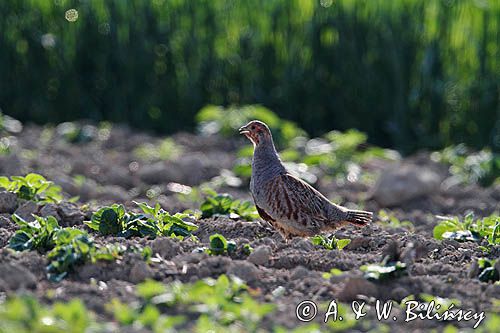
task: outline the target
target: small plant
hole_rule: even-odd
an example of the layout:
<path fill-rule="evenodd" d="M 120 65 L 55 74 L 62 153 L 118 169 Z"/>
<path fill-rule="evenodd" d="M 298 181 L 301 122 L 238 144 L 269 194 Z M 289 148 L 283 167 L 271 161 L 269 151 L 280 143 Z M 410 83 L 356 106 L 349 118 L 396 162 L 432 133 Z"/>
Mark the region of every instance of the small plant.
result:
<path fill-rule="evenodd" d="M 9 242 L 9 247 L 17 251 L 32 250 L 47 251 L 54 248 L 56 235 L 60 230 L 58 222 L 54 217 L 50 216 L 46 218 L 35 216 L 35 221 L 31 222 L 28 222 L 16 214 L 12 215 L 12 219 L 20 228 L 12 237 Z"/>
<path fill-rule="evenodd" d="M 97 130 L 95 126 L 89 125 L 82 125 L 77 123 L 71 122 L 66 122 L 58 125 L 57 128 L 57 132 L 63 139 L 69 143 L 74 143 L 78 144 L 81 143 L 87 143 L 93 141 L 97 135 Z"/>
<path fill-rule="evenodd" d="M 389 256 L 386 256 L 381 263 L 377 264 L 364 265 L 359 268 L 365 273 L 364 276 L 366 279 L 374 281 L 381 281 L 399 277 L 407 274 L 407 265 L 399 260 L 391 260 Z"/>
<path fill-rule="evenodd" d="M 48 275 L 48 279 L 54 282 L 60 282 L 74 267 L 89 261 L 94 262 L 101 260 L 113 260 L 119 258 L 124 252 L 129 251 L 135 252 L 141 251 L 145 260 L 149 260 L 151 256 L 151 249 L 147 248 L 127 248 L 123 246 L 110 244 L 103 246 L 96 246 L 93 241 L 85 231 L 69 227 L 61 228 L 55 218 L 51 216 L 45 217 L 34 216 L 36 221 L 28 222 L 15 214 L 11 217 L 18 224 L 20 228 L 11 238 L 9 242 L 9 247 L 15 251 L 35 250 L 42 252 L 47 252 L 48 264 L 46 268 Z"/>
<path fill-rule="evenodd" d="M 183 220 L 187 218 L 192 218 L 192 216 L 188 214 L 184 213 L 177 213 L 173 215 L 166 211 L 162 209 L 160 205 L 156 204 L 154 208 L 150 206 L 145 203 L 135 203 L 140 207 L 144 213 L 148 217 L 148 221 L 152 223 L 157 223 L 159 226 L 160 234 L 164 236 L 174 236 L 184 238 L 182 237 L 190 236 L 192 232 L 197 230 L 198 226 L 196 224 Z"/>
<path fill-rule="evenodd" d="M 253 251 L 253 249 L 250 244 L 247 243 L 243 245 L 243 253 L 247 255 L 250 255 Z"/>
<path fill-rule="evenodd" d="M 158 236 L 169 236 L 182 238 L 188 236 L 199 227 L 194 224 L 183 220 L 191 216 L 187 214 L 179 213 L 172 215 L 161 208 L 158 203 L 154 208 L 144 203 L 136 203 L 144 213 L 138 214 L 126 212 L 124 205 L 115 204 L 111 206 L 103 207 L 93 214 L 90 221 L 84 222 L 88 227 L 104 235 L 115 235 L 121 237 L 129 238 L 133 236 L 154 238 Z"/>
<path fill-rule="evenodd" d="M 92 331 L 97 327 L 97 323 L 94 318 L 94 314 L 88 311 L 81 300 L 75 299 L 65 303 L 57 302 L 49 306 L 42 304 L 34 297 L 25 295 L 9 297 L 4 301 L 0 302 L 0 332 L 15 332 L 20 333 L 39 332 L 63 333 L 67 332 L 82 333 Z"/>
<path fill-rule="evenodd" d="M 0 137 L 0 156 L 2 156 L 9 155 L 11 152 L 11 140 L 7 137 Z"/>
<path fill-rule="evenodd" d="M 500 280 L 500 273 L 497 269 L 495 265 L 497 261 L 497 260 L 490 259 L 484 258 L 479 258 L 478 261 L 479 272 L 478 279 L 483 282 L 495 282 Z"/>
<path fill-rule="evenodd" d="M 439 240 L 448 239 L 452 239 L 458 241 L 473 241 L 480 242 L 483 238 L 487 240 L 489 245 L 495 245 L 500 244 L 500 216 L 496 214 L 493 214 L 488 217 L 480 219 L 475 219 L 474 214 L 472 213 L 466 215 L 463 222 L 459 221 L 458 217 L 446 218 L 433 228 L 433 237 Z"/>
<path fill-rule="evenodd" d="M 182 148 L 176 144 L 174 140 L 170 138 L 167 138 L 156 144 L 149 143 L 143 144 L 134 149 L 133 154 L 139 159 L 150 162 L 154 161 L 165 160 L 163 161 L 171 160 L 179 156 L 182 152 Z"/>
<path fill-rule="evenodd" d="M 80 232 L 70 233 L 56 240 L 56 245 L 53 250 L 49 252 L 48 257 L 49 263 L 47 267 L 48 278 L 50 281 L 57 282 L 61 281 L 76 265 L 81 265 L 90 260 L 97 250 L 92 241 L 86 233 L 73 229 Z"/>
<path fill-rule="evenodd" d="M 400 159 L 398 154 L 393 151 L 376 147 L 371 147 L 367 149 L 361 149 L 362 145 L 366 145 L 367 137 L 364 133 L 352 129 L 345 132 L 333 131 L 329 132 L 321 138 L 315 138 L 303 143 L 303 147 L 299 147 L 305 152 L 300 161 L 310 166 L 316 166 L 326 171 L 327 174 L 334 174 L 340 179 L 347 179 L 350 181 L 355 181 L 360 177 L 361 169 L 360 165 L 366 161 L 373 158 L 380 158 L 392 160 Z"/>
<path fill-rule="evenodd" d="M 413 223 L 410 221 L 404 220 L 406 221 L 401 221 L 391 212 L 381 209 L 378 214 L 379 222 L 379 223 L 386 227 L 393 228 L 400 228 L 413 229 L 414 227 Z"/>
<path fill-rule="evenodd" d="M 236 243 L 233 241 L 227 241 L 225 237 L 222 235 L 218 234 L 214 234 L 210 236 L 210 243 L 209 241 L 210 246 L 207 251 L 209 254 L 214 255 L 220 255 L 225 254 L 236 251 Z"/>
<path fill-rule="evenodd" d="M 322 275 L 323 278 L 328 280 L 329 279 L 333 276 L 339 276 L 345 273 L 341 270 L 336 268 L 332 268 L 329 272 L 323 272 Z"/>
<path fill-rule="evenodd" d="M 207 195 L 205 201 L 201 204 L 202 218 L 206 218 L 214 216 L 228 216 L 234 219 L 241 218 L 248 221 L 251 221 L 259 217 L 255 207 L 251 202 L 247 201 L 242 202 L 239 200 L 235 200 L 230 194 L 219 194 L 212 190 L 207 190 Z"/>
<path fill-rule="evenodd" d="M 31 173 L 24 177 L 18 176 L 13 176 L 9 179 L 8 177 L 0 177 L 0 188 L 4 188 L 8 191 L 16 193 L 18 197 L 22 199 L 45 203 L 54 203 L 58 202 L 62 199 L 61 188 L 50 181 L 47 181 L 42 175 Z"/>
<path fill-rule="evenodd" d="M 338 239 L 333 235 L 327 236 L 319 235 L 315 235 L 311 240 L 311 242 L 315 245 L 319 245 L 325 248 L 326 249 L 331 250 L 336 249 L 341 250 L 348 245 L 351 241 L 350 239 Z"/>
<path fill-rule="evenodd" d="M 431 158 L 435 161 L 447 164 L 449 165 L 449 170 L 452 176 L 457 182 L 462 184 L 477 183 L 483 186 L 489 186 L 499 178 L 500 172 L 500 154 L 493 153 L 488 149 L 484 149 L 478 152 L 474 152 L 462 143 L 458 145 L 451 146 L 439 151 L 432 153 Z"/>
<path fill-rule="evenodd" d="M 107 308 L 122 325 L 142 324 L 156 331 L 164 331 L 168 328 L 172 328 L 186 322 L 186 318 L 198 318 L 194 326 L 198 328 L 202 327 L 204 333 L 209 328 L 218 327 L 220 331 L 236 331 L 255 332 L 262 318 L 274 310 L 275 306 L 267 303 L 259 303 L 249 295 L 247 286 L 240 280 L 236 278 L 229 278 L 224 274 L 215 279 L 208 279 L 200 280 L 192 284 L 184 284 L 176 281 L 167 286 L 155 281 L 147 281 L 137 285 L 137 293 L 142 299 L 141 304 L 131 306 L 115 300 L 108 304 Z M 160 309 L 170 308 L 175 305 L 185 316 L 165 317 L 160 313 Z M 166 327 L 161 330 L 156 329 L 160 323 Z M 169 318 L 170 322 L 164 322 Z"/>

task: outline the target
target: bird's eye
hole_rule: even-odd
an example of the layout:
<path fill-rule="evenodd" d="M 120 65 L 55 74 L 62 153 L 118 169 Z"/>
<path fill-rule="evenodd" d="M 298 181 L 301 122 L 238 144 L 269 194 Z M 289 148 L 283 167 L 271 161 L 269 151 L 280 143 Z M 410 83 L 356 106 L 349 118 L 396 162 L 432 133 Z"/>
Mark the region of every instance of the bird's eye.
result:
<path fill-rule="evenodd" d="M 253 124 L 251 127 L 251 130 L 255 130 L 255 126 Z"/>

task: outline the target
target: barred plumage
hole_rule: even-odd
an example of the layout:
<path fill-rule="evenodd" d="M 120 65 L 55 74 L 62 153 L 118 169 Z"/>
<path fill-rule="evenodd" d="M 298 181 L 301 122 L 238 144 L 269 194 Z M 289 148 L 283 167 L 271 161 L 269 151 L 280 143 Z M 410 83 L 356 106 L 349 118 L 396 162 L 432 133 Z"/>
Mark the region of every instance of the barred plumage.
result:
<path fill-rule="evenodd" d="M 332 203 L 318 191 L 308 184 L 288 173 L 282 163 L 276 151 L 269 128 L 262 122 L 255 120 L 240 128 L 240 132 L 250 139 L 254 145 L 254 154 L 252 164 L 252 175 L 250 187 L 259 215 L 281 233 L 284 238 L 288 239 L 294 236 L 312 236 L 324 231 L 331 231 L 346 223 L 362 226 L 372 221 L 372 212 L 350 210 L 344 207 Z"/>

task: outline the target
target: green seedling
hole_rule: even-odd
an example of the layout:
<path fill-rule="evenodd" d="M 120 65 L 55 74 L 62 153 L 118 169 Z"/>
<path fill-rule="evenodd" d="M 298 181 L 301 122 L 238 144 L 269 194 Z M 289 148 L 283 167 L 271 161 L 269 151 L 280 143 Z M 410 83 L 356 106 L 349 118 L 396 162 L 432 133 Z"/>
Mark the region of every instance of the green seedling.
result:
<path fill-rule="evenodd" d="M 243 253 L 247 255 L 249 255 L 253 252 L 253 248 L 249 245 L 251 244 L 244 244 L 243 247 Z"/>
<path fill-rule="evenodd" d="M 361 270 L 365 272 L 365 278 L 369 280 L 373 280 L 380 281 L 398 277 L 406 274 L 406 264 L 400 262 L 396 262 L 392 264 L 384 265 L 377 264 L 361 266 Z"/>
<path fill-rule="evenodd" d="M 332 268 L 329 272 L 323 272 L 322 275 L 323 278 L 328 280 L 329 279 L 334 276 L 339 276 L 345 273 L 341 270 L 336 268 Z"/>
<path fill-rule="evenodd" d="M 447 218 L 442 221 L 436 226 L 434 228 L 433 232 L 434 238 L 439 240 L 448 239 L 459 241 L 472 241 L 479 242 L 483 239 L 487 240 L 489 245 L 491 246 L 500 244 L 500 216 L 497 214 L 493 214 L 488 217 L 480 219 L 475 219 L 473 213 L 467 214 L 462 223 L 457 217 Z"/>
<path fill-rule="evenodd" d="M 334 249 L 341 250 L 348 245 L 351 241 L 350 239 L 338 239 L 333 235 L 327 236 L 321 235 L 317 235 L 312 238 L 311 237 L 311 242 L 315 245 L 319 245 L 325 248 L 325 249 L 332 250 Z"/>
<path fill-rule="evenodd" d="M 4 301 L 0 302 L 0 332 L 13 332 L 20 333 L 39 332 L 62 333 L 68 332 L 81 333 L 95 331 L 98 325 L 95 319 L 95 315 L 87 310 L 83 302 L 79 299 L 75 299 L 65 303 L 57 302 L 50 306 L 42 304 L 35 298 L 31 296 L 13 296 L 8 298 Z"/>
<path fill-rule="evenodd" d="M 236 249 L 236 243 L 233 241 L 227 241 L 225 237 L 223 235 L 219 234 L 214 234 L 210 236 L 209 248 L 208 248 L 207 252 L 212 255 L 221 255 L 234 252 Z"/>
<path fill-rule="evenodd" d="M 47 256 L 48 264 L 46 268 L 49 281 L 57 282 L 61 281 L 71 271 L 77 266 L 89 262 L 95 262 L 99 260 L 114 260 L 120 258 L 126 251 L 141 252 L 145 260 L 150 260 L 152 253 L 151 248 L 130 248 L 117 244 L 108 244 L 104 246 L 97 246 L 90 237 L 87 232 L 73 228 L 61 228 L 55 218 L 51 216 L 47 217 L 34 216 L 36 221 L 28 222 L 17 215 L 13 215 L 13 219 L 20 227 L 9 241 L 9 247 L 15 251 L 35 250 L 42 252 L 48 252 Z"/>
<path fill-rule="evenodd" d="M 16 193 L 19 198 L 21 199 L 44 203 L 56 203 L 62 200 L 61 188 L 50 181 L 47 181 L 42 175 L 31 173 L 23 177 L 19 176 L 5 177 L 0 177 L 0 188 L 3 188 L 10 192 Z"/>
<path fill-rule="evenodd" d="M 449 165 L 449 170 L 452 175 L 459 183 L 466 184 L 477 183 L 483 186 L 488 186 L 499 180 L 500 164 L 500 154 L 493 153 L 488 149 L 484 149 L 476 153 L 463 144 L 443 148 L 443 150 L 432 153 L 431 158 L 435 161 L 441 162 Z"/>
<path fill-rule="evenodd" d="M 167 138 L 156 144 L 149 143 L 143 144 L 134 149 L 133 153 L 138 159 L 149 162 L 162 160 L 166 161 L 171 160 L 179 156 L 182 152 L 182 148 L 176 144 L 174 140 L 170 138 Z"/>
<path fill-rule="evenodd" d="M 235 219 L 240 218 L 249 221 L 251 221 L 258 218 L 259 216 L 254 205 L 248 201 L 241 202 L 240 200 L 235 200 L 230 194 L 219 194 L 212 190 L 206 190 L 207 195 L 205 201 L 201 204 L 200 209 L 202 212 L 202 218 L 222 216 L 228 216 Z"/>
<path fill-rule="evenodd" d="M 58 125 L 57 130 L 58 134 L 66 141 L 69 143 L 77 144 L 90 142 L 94 140 L 97 134 L 97 130 L 94 126 L 88 125 L 81 125 L 77 123 L 71 122 L 67 122 Z"/>
<path fill-rule="evenodd" d="M 175 326 L 186 322 L 186 318 L 199 317 L 194 327 L 204 327 L 213 325 L 209 327 L 219 327 L 221 331 L 240 331 L 255 332 L 261 320 L 275 309 L 274 305 L 266 303 L 259 303 L 250 296 L 248 287 L 240 280 L 236 278 L 229 278 L 224 274 L 215 279 L 208 279 L 200 280 L 192 284 L 184 284 L 179 281 L 175 281 L 167 286 L 155 281 L 147 281 L 137 285 L 137 292 L 143 301 L 135 306 L 127 305 L 115 300 L 106 308 L 110 311 L 120 323 L 130 325 L 145 324 L 154 330 L 159 321 L 163 322 L 162 316 L 158 310 L 163 310 L 175 307 L 178 313 L 183 313 L 184 317 L 177 317 L 171 324 Z"/>
<path fill-rule="evenodd" d="M 11 152 L 11 140 L 7 137 L 0 137 L 0 156 L 5 156 L 10 154 Z M 0 131 L 1 133 L 1 129 Z"/>
<path fill-rule="evenodd" d="M 47 251 L 53 248 L 55 244 L 55 240 L 58 236 L 57 234 L 61 231 L 57 220 L 51 216 L 44 218 L 34 215 L 35 221 L 32 222 L 28 222 L 19 216 L 15 214 L 12 216 L 12 220 L 19 226 L 19 230 L 16 231 L 9 241 L 9 247 L 17 251 L 32 250 L 37 250 L 41 252 Z"/>
<path fill-rule="evenodd" d="M 377 147 L 373 147 L 366 149 L 360 149 L 361 146 L 366 145 L 367 137 L 364 133 L 352 129 L 345 132 L 333 131 L 329 132 L 321 138 L 317 138 L 307 141 L 301 148 L 305 154 L 298 160 L 310 166 L 315 166 L 321 168 L 328 174 L 335 174 L 338 179 L 344 180 L 355 181 L 359 179 L 361 173 L 361 169 L 360 165 L 368 160 L 375 158 L 379 158 L 391 160 L 395 160 L 400 157 L 393 151 Z"/>
<path fill-rule="evenodd" d="M 479 272 L 478 279 L 483 282 L 495 282 L 500 280 L 500 272 L 496 269 L 495 265 L 497 260 L 483 258 L 478 259 Z"/>
<path fill-rule="evenodd" d="M 75 266 L 84 264 L 85 262 L 90 260 L 95 249 L 93 241 L 84 233 L 72 237 L 70 237 L 60 240 L 57 245 L 48 255 L 48 259 L 50 262 L 47 267 L 48 279 L 54 282 L 60 282 Z"/>
<path fill-rule="evenodd" d="M 154 208 L 144 203 L 136 203 L 144 213 L 138 214 L 126 212 L 124 205 L 115 204 L 111 206 L 103 207 L 93 214 L 90 221 L 84 222 L 88 227 L 104 235 L 114 235 L 127 238 L 134 237 L 145 237 L 154 238 L 159 236 L 176 237 L 183 238 L 190 235 L 193 231 L 197 230 L 198 226 L 190 222 L 183 220 L 192 217 L 188 214 L 178 213 L 172 215 L 161 208 L 158 203 Z"/>
<path fill-rule="evenodd" d="M 388 256 L 386 256 L 381 263 L 377 264 L 364 265 L 359 268 L 364 272 L 364 277 L 369 280 L 376 281 L 382 281 L 391 279 L 399 277 L 407 274 L 407 265 L 399 260 L 390 260 Z"/>
<path fill-rule="evenodd" d="M 414 227 L 413 223 L 410 221 L 406 221 L 408 220 L 401 221 L 391 212 L 381 209 L 378 214 L 379 223 L 386 227 L 393 228 L 400 228 L 413 229 Z"/>
<path fill-rule="evenodd" d="M 46 268 L 48 275 L 48 279 L 53 282 L 59 282 L 78 266 L 88 262 L 95 263 L 99 261 L 113 261 L 122 258 L 125 253 L 140 253 L 145 261 L 149 261 L 152 255 L 152 250 L 148 247 L 137 247 L 135 246 L 127 247 L 120 244 L 109 244 L 102 246 L 96 245 L 86 232 L 81 232 L 81 234 L 75 234 L 62 241 L 58 241 L 54 249 L 48 253 L 48 257 L 49 263 Z"/>

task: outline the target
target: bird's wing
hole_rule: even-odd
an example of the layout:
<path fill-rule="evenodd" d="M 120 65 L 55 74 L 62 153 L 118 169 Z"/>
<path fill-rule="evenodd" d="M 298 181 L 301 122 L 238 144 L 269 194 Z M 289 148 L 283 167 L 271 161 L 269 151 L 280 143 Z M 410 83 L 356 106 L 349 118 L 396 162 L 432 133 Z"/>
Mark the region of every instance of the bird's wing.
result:
<path fill-rule="evenodd" d="M 269 187 L 266 192 L 268 196 L 267 201 L 271 209 L 273 217 L 279 219 L 286 219 L 295 221 L 299 221 L 305 218 L 326 222 L 328 219 L 328 207 L 331 203 L 318 191 L 308 184 L 290 174 L 286 173 L 279 176 L 272 180 L 268 185 Z"/>

